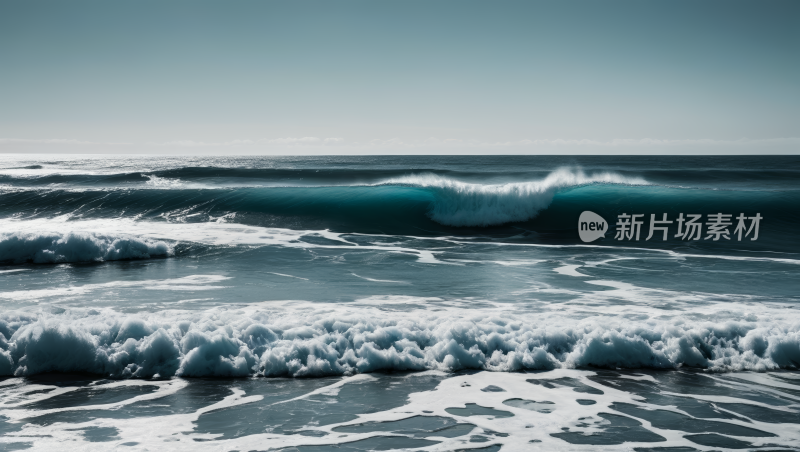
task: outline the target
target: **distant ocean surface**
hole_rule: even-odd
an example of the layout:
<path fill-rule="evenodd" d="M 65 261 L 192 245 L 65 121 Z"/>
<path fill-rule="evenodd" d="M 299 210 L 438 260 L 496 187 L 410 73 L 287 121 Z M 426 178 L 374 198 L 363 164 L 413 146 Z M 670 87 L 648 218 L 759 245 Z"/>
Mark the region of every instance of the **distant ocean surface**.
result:
<path fill-rule="evenodd" d="M 487 157 L 121 157 L 0 155 L 0 450 L 277 450 L 298 451 L 411 449 L 433 451 L 600 450 L 800 450 L 800 156 L 657 157 L 563 156 Z M 586 243 L 579 236 L 579 216 L 589 210 L 607 222 L 606 236 Z M 699 230 L 686 231 L 693 214 Z"/>

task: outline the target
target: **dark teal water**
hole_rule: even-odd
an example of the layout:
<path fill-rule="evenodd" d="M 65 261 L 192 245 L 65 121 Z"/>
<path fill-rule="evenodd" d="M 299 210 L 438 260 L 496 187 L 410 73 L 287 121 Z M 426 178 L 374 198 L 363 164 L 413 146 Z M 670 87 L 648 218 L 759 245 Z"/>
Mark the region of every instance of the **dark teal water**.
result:
<path fill-rule="evenodd" d="M 549 450 L 681 447 L 691 450 L 747 449 L 788 450 L 796 447 L 800 356 L 800 297 L 797 290 L 800 246 L 795 229 L 800 217 L 800 157 L 551 157 L 88 158 L 77 156 L 3 156 L 0 160 L 0 329 L 1 447 L 49 449 L 57 443 L 83 450 L 121 448 L 330 450 L 332 443 L 353 451 L 396 448 L 518 450 L 536 446 Z M 610 232 L 594 242 L 581 241 L 578 217 L 587 210 L 606 220 Z M 640 237 L 616 235 L 622 214 L 642 214 Z M 677 219 L 700 214 L 700 238 L 679 236 Z M 658 229 L 648 238 L 651 215 L 669 222 L 666 241 Z M 717 236 L 710 233 L 714 214 L 730 215 Z M 737 216 L 746 226 L 739 238 Z"/>

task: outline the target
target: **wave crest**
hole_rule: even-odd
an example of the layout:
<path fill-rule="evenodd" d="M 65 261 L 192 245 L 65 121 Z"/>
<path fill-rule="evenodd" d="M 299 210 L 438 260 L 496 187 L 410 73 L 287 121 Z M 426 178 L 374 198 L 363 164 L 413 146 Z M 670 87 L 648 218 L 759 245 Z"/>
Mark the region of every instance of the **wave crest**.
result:
<path fill-rule="evenodd" d="M 64 234 L 52 233 L 12 233 L 0 234 L 0 262 L 19 264 L 28 262 L 37 264 L 60 263 L 95 262 L 134 259 L 144 259 L 156 256 L 166 256 L 172 253 L 172 247 L 163 241 L 156 241 L 127 236 L 123 237 L 111 237 L 82 232 L 69 232 Z"/>
<path fill-rule="evenodd" d="M 108 310 L 71 310 L 62 314 L 4 315 L 0 322 L 0 375 L 26 376 L 44 372 L 87 372 L 120 378 L 236 376 L 313 377 L 381 371 L 398 371 L 482 369 L 507 372 L 511 371 L 593 367 L 673 369 L 686 366 L 721 371 L 796 369 L 800 363 L 800 326 L 773 322 L 732 321 L 722 324 L 707 322 L 656 322 L 616 324 L 595 320 L 549 322 L 547 328 L 532 319 L 520 320 L 510 315 L 435 316 L 394 313 L 390 316 L 368 309 L 334 313 L 328 311 L 268 312 L 248 309 L 242 310 L 217 309 L 201 313 L 177 312 L 127 316 Z"/>
<path fill-rule="evenodd" d="M 560 189 L 584 185 L 598 184 L 647 185 L 647 181 L 641 178 L 633 178 L 610 172 L 603 172 L 588 174 L 579 169 L 562 168 L 550 173 L 544 180 L 490 185 L 469 183 L 433 174 L 415 175 L 392 179 L 386 183 L 408 185 L 431 189 L 435 190 L 435 198 L 429 214 L 434 221 L 450 226 L 479 226 L 483 227 L 530 220 L 550 205 L 556 192 Z"/>

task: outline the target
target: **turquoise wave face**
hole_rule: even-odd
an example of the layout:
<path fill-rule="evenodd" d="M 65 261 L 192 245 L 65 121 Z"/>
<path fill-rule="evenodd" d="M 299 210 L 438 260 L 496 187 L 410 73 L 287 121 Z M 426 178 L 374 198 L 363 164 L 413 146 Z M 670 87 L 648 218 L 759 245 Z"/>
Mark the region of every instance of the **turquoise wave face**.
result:
<path fill-rule="evenodd" d="M 722 252 L 800 251 L 793 229 L 800 218 L 797 196 L 800 191 L 800 163 L 797 158 L 671 158 L 663 157 L 581 158 L 579 162 L 553 157 L 521 158 L 351 158 L 331 159 L 212 159 L 207 161 L 161 160 L 69 161 L 28 164 L 20 163 L 0 169 L 0 217 L 41 219 L 65 216 L 75 219 L 116 218 L 197 223 L 223 220 L 250 225 L 298 229 L 327 229 L 338 232 L 420 235 L 488 236 L 493 239 L 554 244 L 581 244 L 577 231 L 580 214 L 589 210 L 606 219 L 611 231 L 592 245 L 629 246 L 718 250 Z M 711 214 L 729 215 L 728 239 L 715 240 L 687 240 L 677 237 L 679 215 L 699 214 L 705 232 Z M 617 221 L 622 214 L 641 215 L 639 239 L 614 240 Z M 760 215 L 758 241 L 732 239 L 738 215 L 749 218 Z M 667 240 L 648 239 L 651 216 L 672 221 Z"/>
<path fill-rule="evenodd" d="M 70 443 L 100 450 L 122 444 L 159 449 L 178 446 L 250 450 L 264 445 L 326 451 L 334 444 L 365 450 L 424 447 L 455 451 L 466 447 L 559 450 L 611 446 L 685 448 L 791 448 L 800 442 L 796 405 L 800 379 L 800 297 L 798 293 L 797 204 L 799 159 L 724 158 L 580 158 L 581 169 L 562 158 L 465 158 L 159 159 L 22 159 L 5 169 L 0 160 L 0 442 L 47 451 Z M 759 240 L 737 240 L 731 223 L 729 239 L 706 240 L 708 214 L 760 215 Z M 677 224 L 670 224 L 667 241 L 658 232 L 648 240 L 649 215 L 676 217 L 702 214 L 701 240 L 675 238 Z M 640 235 L 616 241 L 614 228 L 620 215 L 642 215 Z M 578 235 L 578 221 L 584 217 L 612 228 L 605 237 L 585 244 Z"/>
<path fill-rule="evenodd" d="M 114 218 L 123 216 L 185 222 L 201 222 L 234 216 L 237 222 L 252 225 L 309 229 L 329 229 L 341 232 L 383 233 L 427 235 L 487 235 L 500 238 L 514 236 L 515 240 L 536 241 L 544 243 L 579 243 L 577 219 L 583 211 L 594 211 L 608 222 L 611 232 L 594 244 L 610 245 L 799 251 L 794 235 L 800 216 L 794 191 L 749 191 L 682 189 L 657 186 L 598 183 L 564 188 L 526 184 L 478 185 L 447 180 L 438 185 L 387 185 L 331 187 L 277 187 L 214 189 L 64 190 L 26 190 L 4 194 L 0 215 L 21 215 L 37 218 L 64 215 L 80 218 Z M 743 213 L 748 218 L 758 214 L 762 217 L 758 240 L 708 240 L 690 241 L 675 237 L 679 215 L 700 214 L 706 231 L 709 214 L 731 215 L 730 234 L 736 227 L 736 217 Z M 621 214 L 640 214 L 643 224 L 639 239 L 613 240 L 616 224 Z M 672 225 L 667 239 L 646 240 L 651 215 L 662 221 L 664 213 Z"/>
<path fill-rule="evenodd" d="M 514 156 L 346 157 L 275 157 L 139 158 L 89 159 L 66 156 L 63 160 L 4 158 L 0 157 L 0 186 L 35 187 L 133 188 L 178 182 L 208 188 L 258 186 L 328 186 L 373 185 L 411 176 L 432 175 L 474 184 L 498 184 L 544 180 L 550 175 L 565 169 L 574 174 L 583 173 L 587 175 L 610 173 L 629 180 L 640 179 L 650 184 L 674 187 L 742 190 L 800 190 L 800 160 L 795 156 L 651 156 Z"/>

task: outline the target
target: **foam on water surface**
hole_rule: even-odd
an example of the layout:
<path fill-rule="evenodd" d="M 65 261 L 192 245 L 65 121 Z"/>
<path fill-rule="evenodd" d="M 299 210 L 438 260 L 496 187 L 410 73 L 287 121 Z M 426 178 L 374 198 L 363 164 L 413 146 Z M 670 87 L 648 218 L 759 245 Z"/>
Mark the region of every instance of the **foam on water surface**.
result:
<path fill-rule="evenodd" d="M 0 448 L 46 450 L 285 450 L 297 451 L 414 449 L 437 451 L 474 450 L 797 450 L 800 417 L 800 317 L 798 313 L 796 221 L 797 161 L 743 158 L 709 164 L 706 158 L 690 160 L 581 158 L 584 168 L 562 159 L 360 159 L 46 159 L 0 158 Z M 612 224 L 619 213 L 761 213 L 765 221 L 758 241 L 605 240 L 581 244 L 573 228 L 585 209 L 596 213 Z"/>
<path fill-rule="evenodd" d="M 436 257 L 442 250 L 397 246 L 390 243 L 370 244 L 354 243 L 347 238 L 366 235 L 337 233 L 326 230 L 300 230 L 280 228 L 269 228 L 221 222 L 201 223 L 176 223 L 114 219 L 75 220 L 67 216 L 49 219 L 0 219 L 0 226 L 5 230 L 25 230 L 26 234 L 8 234 L 0 236 L 0 248 L 4 260 L 17 263 L 25 262 L 44 263 L 95 261 L 145 258 L 151 255 L 136 250 L 127 255 L 114 247 L 124 239 L 138 246 L 151 247 L 152 256 L 167 256 L 173 252 L 169 242 L 197 243 L 216 246 L 275 246 L 305 248 L 340 249 L 347 247 L 393 253 L 404 253 L 416 256 L 421 263 L 460 265 L 463 259 L 442 260 Z M 800 259 L 776 257 L 683 253 L 670 250 L 618 246 L 582 245 L 555 245 L 524 243 L 490 242 L 449 237 L 386 236 L 371 233 L 370 237 L 439 242 L 446 246 L 475 246 L 540 248 L 547 249 L 597 249 L 623 252 L 628 251 L 660 254 L 677 259 L 704 259 L 779 263 L 800 266 Z M 59 254 L 50 251 L 54 244 L 68 243 L 72 240 L 76 249 L 73 253 Z M 505 260 L 488 262 L 508 266 L 536 264 L 537 260 Z M 561 270 L 574 276 L 579 266 L 566 266 Z M 36 256 L 51 254 L 62 257 L 38 261 Z M 316 236 L 326 239 L 328 243 L 317 243 L 307 240 Z M 588 265 L 593 266 L 628 258 L 616 258 Z M 108 250 L 95 252 L 98 248 L 98 241 L 105 246 L 109 246 Z M 80 235 L 78 231 L 98 231 L 97 233 Z M 24 242 L 24 247 L 17 246 L 15 242 Z"/>
<path fill-rule="evenodd" d="M 130 314 L 107 308 L 61 308 L 48 312 L 33 308 L 4 313 L 0 319 L 4 337 L 0 347 L 0 375 L 26 376 L 44 372 L 88 372 L 119 377 L 184 376 L 282 376 L 305 377 L 382 371 L 484 369 L 498 371 L 540 370 L 594 366 L 606 367 L 675 369 L 686 366 L 721 371 L 794 369 L 797 363 L 799 334 L 796 314 L 780 305 L 763 305 L 757 316 L 748 312 L 753 308 L 745 302 L 705 303 L 693 306 L 704 297 L 676 292 L 648 289 L 618 282 L 585 281 L 591 285 L 612 288 L 584 293 L 572 301 L 520 311 L 520 304 L 477 302 L 477 306 L 464 309 L 475 301 L 411 297 L 369 297 L 348 303 L 319 303 L 299 301 L 278 301 L 200 310 L 168 309 Z M 29 296 L 36 299 L 85 295 L 98 290 L 139 287 L 149 291 L 225 290 L 218 282 L 230 283 L 230 276 L 196 275 L 169 280 L 143 281 L 2 294 L 8 298 Z M 666 302 L 685 305 L 677 321 L 660 307 Z"/>
<path fill-rule="evenodd" d="M 87 386 L 60 387 L 43 384 L 31 385 L 15 378 L 0 406 L 0 414 L 12 425 L 21 425 L 0 438 L 2 444 L 31 444 L 33 450 L 45 450 L 57 446 L 68 449 L 99 450 L 128 445 L 137 450 L 168 447 L 173 450 L 279 450 L 289 447 L 308 448 L 337 445 L 359 449 L 359 444 L 396 448 L 413 446 L 417 450 L 438 451 L 498 446 L 505 450 L 644 450 L 656 447 L 684 447 L 688 450 L 715 450 L 740 443 L 751 449 L 792 450 L 800 439 L 797 418 L 800 408 L 791 396 L 800 386 L 764 393 L 759 384 L 745 384 L 729 390 L 727 376 L 704 376 L 683 372 L 667 377 L 663 374 L 641 374 L 563 369 L 534 373 L 413 374 L 394 376 L 376 374 L 344 378 L 293 396 L 283 388 L 273 395 L 263 389 L 272 383 L 256 379 L 226 385 L 228 394 L 216 402 L 211 401 L 183 414 L 170 414 L 169 405 L 158 405 L 158 401 L 190 391 L 201 382 L 183 381 L 98 382 Z M 44 400 L 54 400 L 77 391 L 108 391 L 120 387 L 129 387 L 155 385 L 155 391 L 109 404 L 92 404 L 56 409 L 36 408 Z M 407 395 L 382 407 L 377 399 L 372 409 L 347 415 L 341 406 L 348 402 L 342 398 L 360 393 L 370 394 L 381 388 L 401 388 Z M 710 380 L 704 385 L 680 396 L 706 408 L 706 415 L 696 410 L 698 417 L 663 396 L 692 386 L 692 380 L 698 377 Z M 222 420 L 225 416 L 237 419 L 242 433 L 233 435 L 212 433 L 216 428 L 210 419 Z M 269 415 L 276 410 L 289 410 L 309 423 L 288 429 L 278 427 L 285 422 Z M 746 407 L 786 414 L 786 422 L 765 422 L 748 415 Z M 73 417 L 70 421 L 44 422 L 37 420 L 72 409 L 92 414 L 85 420 Z M 114 433 L 107 441 L 95 442 L 85 433 L 94 429 L 106 429 Z M 776 410 L 755 399 L 762 397 L 783 399 L 786 405 Z M 727 393 L 728 404 L 709 401 L 710 393 Z M 779 378 L 762 374 L 757 377 L 774 384 Z M 639 382 L 637 387 L 624 387 L 625 380 Z M 129 410 L 121 419 L 115 412 L 121 409 Z M 235 414 L 246 407 L 246 418 Z M 149 413 L 136 416 L 137 409 Z M 490 385 L 497 390 L 482 391 Z"/>

